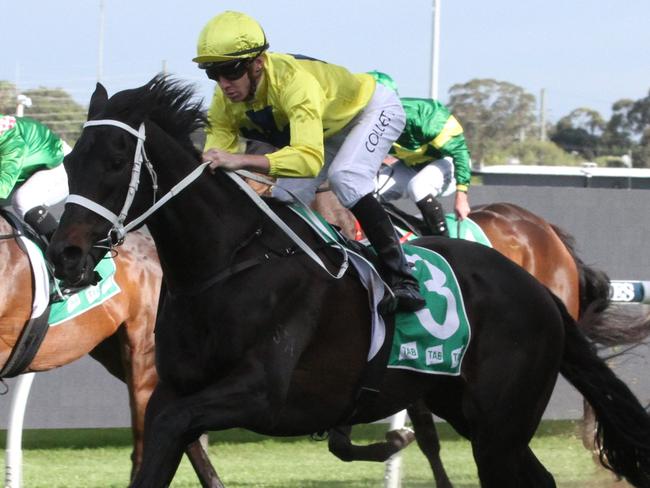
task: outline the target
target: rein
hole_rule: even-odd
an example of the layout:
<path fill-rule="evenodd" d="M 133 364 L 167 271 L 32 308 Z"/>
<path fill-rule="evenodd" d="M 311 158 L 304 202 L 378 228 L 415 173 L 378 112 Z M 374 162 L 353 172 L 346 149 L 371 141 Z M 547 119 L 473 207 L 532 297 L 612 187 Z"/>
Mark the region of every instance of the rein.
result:
<path fill-rule="evenodd" d="M 144 121 L 137 131 L 129 125 L 119 121 L 110 119 L 87 121 L 82 128 L 97 126 L 113 126 L 123 129 L 137 138 L 132 173 L 127 195 L 119 216 L 103 206 L 83 196 L 76 194 L 69 195 L 65 202 L 80 205 L 102 216 L 112 224 L 107 237 L 95 244 L 106 243 L 111 250 L 116 246 L 122 244 L 127 233 L 140 224 L 153 213 L 197 179 L 203 172 L 209 162 L 202 163 L 186 176 L 159 200 L 155 202 L 155 196 L 157 192 L 157 176 L 152 164 L 145 153 L 144 144 L 146 138 Z M 330 272 L 321 259 L 293 230 L 278 217 L 275 213 L 239 175 L 233 172 L 224 171 L 281 230 L 285 232 L 303 251 L 333 278 L 340 279 L 345 273 L 349 265 L 347 250 L 336 242 L 331 245 L 340 250 L 345 257 L 336 275 Z M 141 215 L 125 225 L 125 221 L 139 187 L 141 168 L 143 161 L 151 175 L 154 186 L 154 204 Z M 251 172 L 241 172 L 248 177 L 259 178 Z M 309 207 L 305 206 L 308 211 L 313 213 Z"/>

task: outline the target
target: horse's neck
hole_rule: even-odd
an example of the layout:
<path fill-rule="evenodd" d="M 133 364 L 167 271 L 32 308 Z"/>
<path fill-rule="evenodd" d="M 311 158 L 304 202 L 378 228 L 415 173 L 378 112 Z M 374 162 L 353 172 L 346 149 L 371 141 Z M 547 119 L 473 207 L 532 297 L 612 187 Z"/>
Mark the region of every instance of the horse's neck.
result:
<path fill-rule="evenodd" d="M 213 275 L 228 264 L 235 250 L 249 234 L 254 232 L 256 222 L 259 218 L 253 203 L 224 173 L 212 175 L 206 170 L 197 180 L 162 207 L 147 222 L 157 247 L 166 280 L 179 285 L 190 284 Z M 171 146 L 158 151 L 152 150 L 149 155 L 156 166 L 162 193 L 167 191 L 195 168 L 197 163 L 179 146 Z"/>

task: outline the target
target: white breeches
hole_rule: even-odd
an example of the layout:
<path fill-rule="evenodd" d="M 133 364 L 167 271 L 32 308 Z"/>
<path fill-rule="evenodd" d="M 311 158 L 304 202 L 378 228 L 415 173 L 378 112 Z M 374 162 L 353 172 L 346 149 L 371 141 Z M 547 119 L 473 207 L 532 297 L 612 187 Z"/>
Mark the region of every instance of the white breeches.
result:
<path fill-rule="evenodd" d="M 310 204 L 314 200 L 316 189 L 328 178 L 331 188 L 344 206 L 350 208 L 366 195 L 374 191 L 375 177 L 392 144 L 399 136 L 405 125 L 405 115 L 399 99 L 395 93 L 381 84 L 377 84 L 374 94 L 366 107 L 340 132 L 325 140 L 325 160 L 323 168 L 316 178 L 278 178 L 278 185 L 292 192 L 306 204 Z M 272 193 L 283 201 L 292 199 L 277 186 Z"/>
<path fill-rule="evenodd" d="M 11 200 L 14 211 L 22 218 L 30 210 L 38 206 L 50 207 L 60 202 L 68 196 L 68 186 L 67 175 L 63 163 L 53 168 L 41 170 L 36 172 L 25 181 L 14 193 Z M 64 154 L 68 154 L 71 150 L 69 146 L 64 143 Z"/>
<path fill-rule="evenodd" d="M 423 167 L 420 165 L 415 168 L 406 166 L 403 162 L 399 161 L 392 165 L 382 167 L 376 181 L 377 192 L 384 199 L 388 201 L 396 200 L 408 196 L 412 201 L 416 202 L 430 195 L 437 197 L 450 195 L 455 191 L 456 183 L 454 176 L 454 166 L 451 158 L 444 158 L 432 162 Z"/>

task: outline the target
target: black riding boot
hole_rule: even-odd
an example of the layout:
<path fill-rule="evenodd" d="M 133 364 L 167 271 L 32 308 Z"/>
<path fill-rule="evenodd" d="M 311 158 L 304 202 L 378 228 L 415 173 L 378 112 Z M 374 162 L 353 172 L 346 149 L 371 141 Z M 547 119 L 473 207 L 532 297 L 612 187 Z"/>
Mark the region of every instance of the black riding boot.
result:
<path fill-rule="evenodd" d="M 416 311 L 422 309 L 426 304 L 419 291 L 419 286 L 417 281 L 413 276 L 392 223 L 379 202 L 370 193 L 361 199 L 350 209 L 359 221 L 368 239 L 379 257 L 382 275 L 391 288 L 397 300 L 396 308 L 400 311 Z"/>
<path fill-rule="evenodd" d="M 45 206 L 38 206 L 27 211 L 24 217 L 24 221 L 28 224 L 39 234 L 45 237 L 49 241 L 54 233 L 58 225 L 58 222 Z"/>
<path fill-rule="evenodd" d="M 442 205 L 440 203 L 436 198 L 429 194 L 428 196 L 416 202 L 416 204 L 422 214 L 424 221 L 431 232 L 426 235 L 435 235 L 449 237 L 449 234 Z"/>

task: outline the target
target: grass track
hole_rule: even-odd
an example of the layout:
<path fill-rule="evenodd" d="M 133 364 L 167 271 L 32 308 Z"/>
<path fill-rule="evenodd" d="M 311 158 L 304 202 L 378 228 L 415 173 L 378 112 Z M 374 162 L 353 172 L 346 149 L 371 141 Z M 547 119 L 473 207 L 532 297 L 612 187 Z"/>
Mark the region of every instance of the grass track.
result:
<path fill-rule="evenodd" d="M 305 438 L 273 439 L 238 430 L 210 434 L 210 456 L 227 488 L 252 487 L 277 488 L 352 488 L 383 487 L 384 465 L 367 462 L 343 463 L 330 455 L 325 442 L 318 442 Z M 123 487 L 127 485 L 130 467 L 130 431 L 125 429 L 26 430 L 23 441 L 24 455 L 23 479 L 25 488 L 66 488 Z M 544 422 L 532 444 L 533 450 L 555 477 L 559 488 L 622 488 L 628 485 L 615 482 L 610 474 L 597 468 L 578 437 L 578 427 L 574 422 Z M 458 437 L 444 424 L 438 426 L 442 439 L 443 459 L 456 488 L 478 487 L 475 468 L 468 443 Z M 431 474 L 426 461 L 415 445 L 405 450 L 403 462 L 404 469 L 403 488 L 421 488 L 433 486 Z M 384 435 L 384 425 L 370 425 L 354 428 L 354 439 L 358 442 L 376 441 Z M 188 461 L 184 458 L 172 487 L 177 488 L 199 486 Z M 0 432 L 0 442 L 5 443 L 5 432 Z"/>

